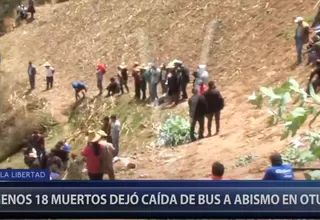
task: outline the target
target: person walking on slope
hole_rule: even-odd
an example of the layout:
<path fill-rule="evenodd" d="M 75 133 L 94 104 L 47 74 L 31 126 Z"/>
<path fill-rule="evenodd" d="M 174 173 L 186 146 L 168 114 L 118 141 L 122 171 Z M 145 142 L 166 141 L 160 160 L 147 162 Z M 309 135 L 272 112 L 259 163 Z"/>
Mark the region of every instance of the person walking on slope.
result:
<path fill-rule="evenodd" d="M 103 64 L 98 64 L 97 69 L 97 74 L 96 72 L 97 78 L 97 86 L 99 90 L 99 92 L 98 96 L 102 95 L 103 91 L 103 77 L 106 72 L 106 66 Z"/>
<path fill-rule="evenodd" d="M 54 80 L 54 76 L 55 70 L 47 61 L 44 65 L 46 69 L 46 83 L 47 87 L 46 90 L 48 90 L 52 89 Z"/>
<path fill-rule="evenodd" d="M 208 123 L 207 121 L 208 136 L 211 136 L 211 130 L 213 117 L 214 115 L 216 126 L 216 131 L 215 135 L 219 134 L 220 128 L 220 113 L 221 111 L 224 107 L 224 100 L 219 91 L 216 87 L 215 83 L 211 80 L 209 83 L 209 88 L 204 94 L 204 96 L 206 100 L 208 108 L 207 109 L 207 115 Z"/>
<path fill-rule="evenodd" d="M 111 118 L 111 135 L 113 147 L 115 148 L 114 157 L 117 157 L 119 153 L 120 141 L 121 124 L 119 120 L 118 121 L 116 115 L 112 115 Z"/>
<path fill-rule="evenodd" d="M 270 156 L 270 161 L 272 166 L 267 170 L 262 180 L 295 180 L 294 171 L 292 166 L 290 165 L 283 164 L 283 162 L 281 154 L 275 153 Z"/>
<path fill-rule="evenodd" d="M 119 80 L 121 93 L 124 94 L 124 88 L 123 88 L 124 86 L 127 91 L 127 93 L 129 93 L 129 89 L 127 84 L 128 82 L 128 71 L 127 67 L 123 62 L 118 68 L 119 72 L 118 74 L 118 78 Z"/>
<path fill-rule="evenodd" d="M 207 104 L 205 99 L 203 96 L 199 95 L 196 89 L 193 89 L 193 96 L 188 100 L 189 108 L 190 120 L 191 124 L 190 129 L 190 135 L 191 141 L 195 141 L 196 139 L 195 135 L 194 134 L 195 127 L 197 122 L 199 123 L 199 137 L 197 138 L 202 139 L 204 136 L 204 123 L 205 115 L 207 112 Z"/>
<path fill-rule="evenodd" d="M 303 45 L 308 43 L 309 41 L 309 36 L 310 30 L 309 26 L 304 20 L 302 17 L 298 17 L 293 21 L 298 24 L 297 25 L 297 26 L 295 34 L 295 38 L 297 54 L 297 60 L 298 64 L 301 64 L 302 62 L 302 55 Z"/>
<path fill-rule="evenodd" d="M 72 82 L 72 87 L 74 88 L 75 92 L 75 98 L 77 102 L 80 98 L 79 92 L 80 93 L 82 93 L 82 98 L 85 98 L 85 95 L 87 91 L 87 87 L 86 84 L 80 81 L 76 81 Z"/>
<path fill-rule="evenodd" d="M 30 89 L 34 90 L 35 88 L 35 83 L 36 69 L 33 65 L 31 61 L 29 62 L 28 71 L 29 81 L 30 85 Z"/>
<path fill-rule="evenodd" d="M 310 86 L 312 86 L 316 94 L 318 88 L 320 87 L 320 60 L 319 58 L 316 62 L 316 69 L 311 72 L 308 82 L 307 86 L 308 86 L 306 90 L 307 94 L 310 94 Z"/>

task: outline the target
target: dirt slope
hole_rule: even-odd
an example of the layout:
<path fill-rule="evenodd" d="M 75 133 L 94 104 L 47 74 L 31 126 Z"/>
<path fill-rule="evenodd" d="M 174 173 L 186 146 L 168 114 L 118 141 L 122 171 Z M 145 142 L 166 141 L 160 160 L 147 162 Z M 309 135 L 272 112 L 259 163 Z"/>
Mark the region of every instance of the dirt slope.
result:
<path fill-rule="evenodd" d="M 218 137 L 214 137 L 173 150 L 172 161 L 166 161 L 157 150 L 139 155 L 140 160 L 137 171 L 130 174 L 130 178 L 137 178 L 146 172 L 150 178 L 184 179 L 201 178 L 209 172 L 212 161 L 219 160 L 227 164 L 229 175 L 234 178 L 243 177 L 243 173 L 258 171 L 266 165 L 265 157 L 272 151 L 283 149 L 285 145 L 279 141 L 280 128 L 266 128 L 266 112 L 254 110 L 246 101 L 249 94 L 263 84 L 277 83 L 286 79 L 290 76 L 297 76 L 303 81 L 310 70 L 303 67 L 293 68 L 296 59 L 293 37 L 294 29 L 293 16 L 312 17 L 315 0 L 302 1 L 252 0 L 242 1 L 238 0 L 220 1 L 199 0 L 195 1 L 183 0 L 142 0 L 138 1 L 102 0 L 76 0 L 61 4 L 38 7 L 37 18 L 34 22 L 22 26 L 0 39 L 0 50 L 3 55 L 3 66 L 11 76 L 10 82 L 26 82 L 27 77 L 26 70 L 27 63 L 30 59 L 37 65 L 39 70 L 36 93 L 50 101 L 53 115 L 61 121 L 65 121 L 69 106 L 73 99 L 73 93 L 70 84 L 75 78 L 89 82 L 91 97 L 97 93 L 95 86 L 95 65 L 102 60 L 109 65 L 108 75 L 114 75 L 117 66 L 122 60 L 129 64 L 135 61 L 146 63 L 151 61 L 166 62 L 174 58 L 182 59 L 192 68 L 205 61 L 212 77 L 216 80 L 226 100 L 226 106 L 222 116 L 222 134 Z M 51 91 L 43 93 L 45 76 L 41 65 L 47 60 L 56 68 L 57 74 L 55 88 Z M 249 153 L 259 156 L 259 160 L 244 168 L 232 169 L 237 157 Z"/>

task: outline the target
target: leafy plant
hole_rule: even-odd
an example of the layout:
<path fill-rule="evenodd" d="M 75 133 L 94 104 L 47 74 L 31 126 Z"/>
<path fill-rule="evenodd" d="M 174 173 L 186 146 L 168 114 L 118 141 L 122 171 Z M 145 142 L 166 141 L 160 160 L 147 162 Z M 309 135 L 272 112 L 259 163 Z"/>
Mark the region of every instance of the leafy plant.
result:
<path fill-rule="evenodd" d="M 276 88 L 271 88 L 261 87 L 259 91 L 252 94 L 248 97 L 249 102 L 259 108 L 261 108 L 266 102 L 271 115 L 269 119 L 269 125 L 273 125 L 281 123 L 284 125 L 284 132 L 281 138 L 284 139 L 296 136 L 299 130 L 306 122 L 308 118 L 312 117 L 312 118 L 309 124 L 310 129 L 312 124 L 320 114 L 319 108 L 315 107 L 314 104 L 320 106 L 320 97 L 316 95 L 312 86 L 309 87 L 310 95 L 312 99 L 308 101 L 308 95 L 304 89 L 300 87 L 297 81 L 291 78 L 289 81 Z M 302 141 L 309 145 L 309 150 L 302 150 L 297 146 L 291 143 L 287 151 L 283 153 L 283 158 L 285 162 L 301 167 L 307 163 L 315 160 L 320 157 L 320 133 L 315 131 L 302 134 Z M 320 172 L 314 171 L 306 175 L 306 179 L 320 179 Z M 287 110 L 292 109 L 291 112 Z"/>
<path fill-rule="evenodd" d="M 156 144 L 158 146 L 174 146 L 190 142 L 190 122 L 181 116 L 177 115 L 169 115 L 168 119 L 162 124 L 159 130 L 157 139 Z"/>
<path fill-rule="evenodd" d="M 282 160 L 283 158 L 284 163 L 287 163 L 297 167 L 302 167 L 308 163 L 309 162 L 314 161 L 318 158 L 316 156 L 312 154 L 312 151 L 299 149 L 299 146 L 295 145 L 296 144 L 291 143 L 287 149 L 282 155 Z"/>
<path fill-rule="evenodd" d="M 237 158 L 236 167 L 242 167 L 246 166 L 250 163 L 254 161 L 257 157 L 257 156 L 250 154 L 247 155 L 243 157 L 239 157 Z"/>

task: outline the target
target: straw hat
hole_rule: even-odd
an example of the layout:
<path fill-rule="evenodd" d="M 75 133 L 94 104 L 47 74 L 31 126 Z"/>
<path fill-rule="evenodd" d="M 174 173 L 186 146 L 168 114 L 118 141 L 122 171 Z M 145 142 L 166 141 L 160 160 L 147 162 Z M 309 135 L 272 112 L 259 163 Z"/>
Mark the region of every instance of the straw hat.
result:
<path fill-rule="evenodd" d="M 167 66 L 168 70 L 169 69 L 176 67 L 174 66 L 174 62 L 170 62 Z"/>
<path fill-rule="evenodd" d="M 172 61 L 174 64 L 182 64 L 182 61 L 175 59 L 176 60 Z"/>
<path fill-rule="evenodd" d="M 146 68 L 145 64 L 142 64 L 140 67 L 141 70 L 145 70 Z"/>
<path fill-rule="evenodd" d="M 49 62 L 47 62 L 43 65 L 46 67 L 50 67 L 51 66 Z"/>
<path fill-rule="evenodd" d="M 96 142 L 100 139 L 101 139 L 102 136 L 98 134 L 99 133 L 93 131 L 89 131 L 88 134 L 87 138 L 86 136 L 86 141 L 89 142 Z"/>
<path fill-rule="evenodd" d="M 124 64 L 126 63 L 121 63 L 123 64 L 119 65 L 119 68 L 122 69 L 126 69 L 128 67 Z"/>
<path fill-rule="evenodd" d="M 107 137 L 108 135 L 102 130 L 100 130 L 96 133 L 102 137 Z"/>

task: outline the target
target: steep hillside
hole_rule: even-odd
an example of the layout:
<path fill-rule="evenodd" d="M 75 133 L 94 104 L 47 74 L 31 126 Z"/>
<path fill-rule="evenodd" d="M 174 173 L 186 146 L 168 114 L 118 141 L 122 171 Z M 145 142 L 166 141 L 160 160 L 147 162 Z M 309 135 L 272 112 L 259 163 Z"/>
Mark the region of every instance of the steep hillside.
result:
<path fill-rule="evenodd" d="M 65 122 L 69 115 L 70 104 L 73 100 L 73 92 L 70 85 L 73 80 L 80 79 L 88 82 L 91 97 L 98 92 L 95 87 L 95 65 L 101 61 L 108 64 L 108 76 L 114 75 L 118 64 L 123 61 L 129 64 L 138 61 L 145 63 L 152 61 L 167 62 L 175 58 L 181 59 L 193 69 L 200 63 L 206 63 L 211 75 L 217 82 L 226 100 L 226 106 L 222 116 L 222 131 L 221 136 L 207 139 L 169 152 L 173 160 L 168 161 L 162 158 L 163 150 L 153 150 L 137 156 L 141 159 L 137 170 L 129 178 L 136 178 L 147 172 L 150 178 L 200 178 L 211 171 L 209 167 L 213 160 L 221 160 L 230 168 L 234 165 L 237 156 L 253 153 L 260 158 L 247 168 L 229 170 L 231 176 L 242 177 L 244 173 L 251 172 L 251 165 L 255 172 L 265 167 L 266 163 L 265 157 L 271 152 L 285 148 L 284 143 L 279 141 L 281 132 L 277 127 L 267 128 L 266 119 L 267 113 L 254 110 L 246 101 L 249 94 L 263 84 L 273 84 L 284 80 L 291 76 L 295 76 L 302 81 L 306 79 L 309 69 L 303 67 L 295 68 L 296 57 L 293 36 L 294 31 L 293 16 L 302 16 L 312 19 L 314 0 L 305 1 L 249 0 L 212 1 L 206 0 L 189 1 L 185 0 L 141 0 L 137 2 L 114 0 L 75 0 L 62 4 L 41 6 L 37 10 L 37 19 L 31 23 L 23 25 L 0 39 L 0 50 L 4 56 L 2 66 L 11 77 L 12 83 L 27 81 L 26 67 L 29 59 L 36 64 L 41 74 L 37 78 L 37 89 L 33 92 L 40 97 L 46 98 L 51 105 L 53 116 L 61 122 Z M 41 92 L 44 88 L 44 74 L 41 65 L 48 60 L 57 70 L 56 84 L 53 90 L 48 92 Z"/>

